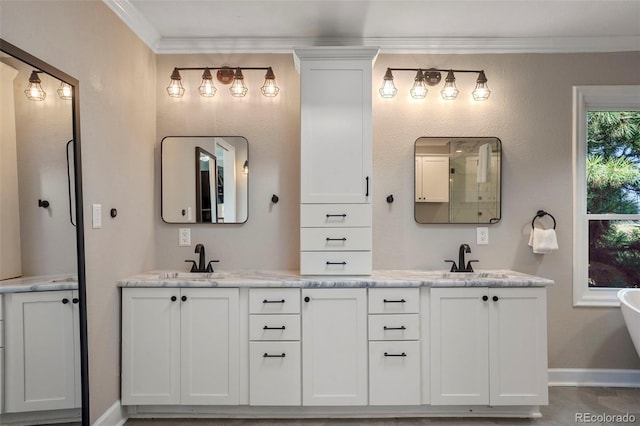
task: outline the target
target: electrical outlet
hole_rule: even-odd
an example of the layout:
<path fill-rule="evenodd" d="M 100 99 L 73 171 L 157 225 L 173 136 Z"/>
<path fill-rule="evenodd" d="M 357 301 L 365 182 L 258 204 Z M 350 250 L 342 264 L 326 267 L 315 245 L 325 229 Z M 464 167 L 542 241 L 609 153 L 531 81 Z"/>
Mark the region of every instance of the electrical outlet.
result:
<path fill-rule="evenodd" d="M 489 244 L 489 240 L 488 227 L 477 227 L 477 244 L 480 245 L 487 245 Z"/>
<path fill-rule="evenodd" d="M 93 204 L 92 207 L 92 228 L 97 229 L 102 228 L 102 205 L 100 204 Z"/>
<path fill-rule="evenodd" d="M 179 231 L 179 246 L 191 246 L 191 235 L 190 228 L 180 228 Z"/>

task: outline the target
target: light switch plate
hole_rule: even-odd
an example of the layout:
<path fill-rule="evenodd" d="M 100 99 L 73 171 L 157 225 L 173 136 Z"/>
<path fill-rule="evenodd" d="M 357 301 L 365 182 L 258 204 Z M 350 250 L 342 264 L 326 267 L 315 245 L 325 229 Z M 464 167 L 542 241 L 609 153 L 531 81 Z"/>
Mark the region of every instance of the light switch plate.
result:
<path fill-rule="evenodd" d="M 102 205 L 100 204 L 93 204 L 92 207 L 92 228 L 97 229 L 102 228 Z"/>
<path fill-rule="evenodd" d="M 191 246 L 191 235 L 190 228 L 180 228 L 179 231 L 179 246 Z"/>
<path fill-rule="evenodd" d="M 477 245 L 487 245 L 489 244 L 489 240 L 488 227 L 477 227 Z"/>

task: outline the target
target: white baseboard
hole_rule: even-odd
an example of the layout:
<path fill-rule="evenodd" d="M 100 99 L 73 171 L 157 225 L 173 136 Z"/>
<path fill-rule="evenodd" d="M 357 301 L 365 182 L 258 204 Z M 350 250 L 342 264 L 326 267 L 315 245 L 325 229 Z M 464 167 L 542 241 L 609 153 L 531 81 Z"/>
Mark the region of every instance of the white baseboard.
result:
<path fill-rule="evenodd" d="M 121 401 L 117 400 L 114 404 L 97 419 L 93 424 L 93 426 L 120 426 L 124 425 L 128 418 L 128 416 L 125 408 L 121 405 Z"/>
<path fill-rule="evenodd" d="M 548 369 L 548 378 L 549 386 L 582 386 L 605 387 L 635 387 L 640 388 L 640 370 L 606 369 L 580 369 L 558 368 L 558 369 Z"/>

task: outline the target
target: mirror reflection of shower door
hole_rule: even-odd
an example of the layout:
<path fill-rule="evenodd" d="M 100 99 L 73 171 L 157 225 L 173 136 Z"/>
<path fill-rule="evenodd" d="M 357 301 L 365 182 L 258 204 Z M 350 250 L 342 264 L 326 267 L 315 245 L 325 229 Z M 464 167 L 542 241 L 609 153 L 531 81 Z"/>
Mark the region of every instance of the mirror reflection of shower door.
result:
<path fill-rule="evenodd" d="M 218 179 L 217 178 L 218 192 L 218 222 L 236 222 L 236 165 L 236 150 L 234 146 L 226 142 L 223 138 L 219 138 L 216 142 L 216 148 Z"/>
<path fill-rule="evenodd" d="M 216 196 L 217 188 L 217 163 L 215 155 L 212 154 L 200 147 L 196 147 L 196 210 L 197 222 L 214 223 L 218 221 Z"/>

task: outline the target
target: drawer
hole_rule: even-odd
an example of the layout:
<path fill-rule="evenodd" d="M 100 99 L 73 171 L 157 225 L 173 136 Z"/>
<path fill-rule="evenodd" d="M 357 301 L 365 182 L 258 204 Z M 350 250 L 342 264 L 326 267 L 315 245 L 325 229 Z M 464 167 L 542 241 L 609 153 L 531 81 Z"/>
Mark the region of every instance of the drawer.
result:
<path fill-rule="evenodd" d="M 383 313 L 419 313 L 419 288 L 369 288 L 368 304 L 369 314 Z"/>
<path fill-rule="evenodd" d="M 301 228 L 300 250 L 304 251 L 368 251 L 372 249 L 372 232 L 371 228 Z"/>
<path fill-rule="evenodd" d="M 300 340 L 300 315 L 296 314 L 292 315 L 250 315 L 249 334 L 250 340 L 264 340 L 268 341 L 281 340 L 285 341 L 290 340 Z"/>
<path fill-rule="evenodd" d="M 301 359 L 300 342 L 250 342 L 249 397 L 249 404 L 256 406 L 301 406 Z"/>
<path fill-rule="evenodd" d="M 300 271 L 302 275 L 370 275 L 372 270 L 372 254 L 370 251 L 352 252 L 345 252 L 333 251 L 319 252 L 306 251 L 301 252 L 300 267 Z"/>
<path fill-rule="evenodd" d="M 297 288 L 251 288 L 249 294 L 249 308 L 250 314 L 293 314 L 300 313 L 300 290 Z"/>
<path fill-rule="evenodd" d="M 372 227 L 372 208 L 371 204 L 301 204 L 300 219 L 300 227 Z"/>
<path fill-rule="evenodd" d="M 369 405 L 419 405 L 421 400 L 420 380 L 421 376 L 420 341 L 403 341 L 399 342 L 369 342 Z"/>
<path fill-rule="evenodd" d="M 368 315 L 368 332 L 370 341 L 385 340 L 419 340 L 419 314 L 391 314 L 387 315 Z"/>

